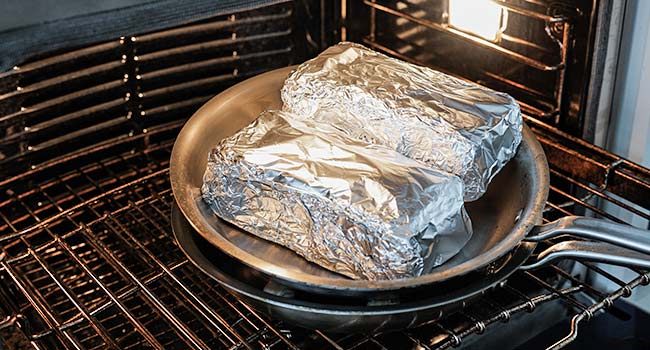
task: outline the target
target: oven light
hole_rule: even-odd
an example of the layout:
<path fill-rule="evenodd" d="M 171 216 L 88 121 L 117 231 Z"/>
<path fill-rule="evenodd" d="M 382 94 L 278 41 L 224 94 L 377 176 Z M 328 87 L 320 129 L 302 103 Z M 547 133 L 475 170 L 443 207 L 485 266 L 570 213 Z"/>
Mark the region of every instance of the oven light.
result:
<path fill-rule="evenodd" d="M 449 24 L 458 29 L 474 34 L 491 41 L 495 41 L 499 38 L 499 34 L 506 28 L 501 26 L 506 23 L 505 18 L 505 14 L 501 7 L 490 0 L 449 0 Z"/>

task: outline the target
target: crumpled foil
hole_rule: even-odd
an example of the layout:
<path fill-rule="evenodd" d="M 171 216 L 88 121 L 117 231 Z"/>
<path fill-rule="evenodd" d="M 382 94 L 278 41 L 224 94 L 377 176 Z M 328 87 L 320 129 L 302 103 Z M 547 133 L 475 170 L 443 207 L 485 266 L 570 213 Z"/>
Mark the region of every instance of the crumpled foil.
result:
<path fill-rule="evenodd" d="M 356 139 L 387 146 L 406 156 L 423 162 L 432 167 L 459 175 L 465 184 L 465 201 L 476 200 L 485 192 L 490 181 L 514 155 L 521 140 L 522 120 L 519 106 L 512 97 L 431 69 L 391 58 L 354 43 L 343 42 L 327 49 L 317 57 L 302 64 L 287 78 L 281 93 L 284 109 L 301 119 L 312 119 L 335 126 Z M 322 113 L 329 110 L 336 113 Z"/>
<path fill-rule="evenodd" d="M 462 182 L 457 176 L 434 170 L 383 146 L 371 145 L 350 138 L 332 127 L 307 121 L 301 122 L 281 111 L 265 111 L 253 123 L 218 144 L 209 155 L 201 195 L 218 216 L 261 238 L 280 244 L 325 268 L 356 279 L 393 279 L 422 275 L 456 254 L 472 236 L 471 222 L 464 208 Z"/>

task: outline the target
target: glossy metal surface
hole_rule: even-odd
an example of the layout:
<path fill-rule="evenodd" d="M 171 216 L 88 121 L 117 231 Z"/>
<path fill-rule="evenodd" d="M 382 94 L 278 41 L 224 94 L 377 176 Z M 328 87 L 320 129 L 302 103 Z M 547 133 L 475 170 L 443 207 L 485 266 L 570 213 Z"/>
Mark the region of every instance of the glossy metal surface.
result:
<path fill-rule="evenodd" d="M 567 234 L 576 237 L 598 241 L 607 242 L 617 246 L 632 249 L 643 253 L 650 254 L 650 232 L 644 230 L 599 219 L 575 216 L 567 216 L 548 224 L 535 227 L 526 239 L 529 241 L 541 241 Z"/>
<path fill-rule="evenodd" d="M 521 269 L 526 270 L 537 268 L 562 259 L 568 259 L 607 263 L 612 265 L 631 266 L 646 269 L 650 269 L 650 256 L 633 250 L 623 248 L 607 243 L 587 241 L 563 241 L 553 245 L 540 253 L 534 261 L 521 267 Z"/>
<path fill-rule="evenodd" d="M 372 298 L 348 299 L 336 297 L 328 298 L 318 295 L 297 292 L 278 284 L 269 276 L 263 274 L 238 262 L 211 245 L 195 232 L 175 204 L 172 213 L 172 226 L 175 237 L 180 247 L 191 262 L 234 294 L 257 310 L 274 318 L 279 319 L 307 328 L 316 328 L 322 331 L 333 332 L 346 332 L 361 331 L 376 332 L 381 330 L 414 327 L 423 323 L 437 320 L 465 306 L 467 302 L 489 290 L 513 273 L 530 255 L 536 244 L 525 243 L 518 246 L 501 264 L 487 274 L 481 274 L 481 278 L 464 279 L 458 283 L 450 283 L 437 285 L 433 288 L 424 287 L 409 295 L 392 294 L 383 298 L 376 295 Z"/>
<path fill-rule="evenodd" d="M 607 243 L 578 241 L 565 241 L 552 246 L 540 254 L 531 264 L 523 265 L 535 248 L 536 243 L 523 241 L 508 255 L 494 263 L 486 271 L 476 271 L 460 277 L 432 285 L 415 288 L 408 293 L 375 293 L 363 298 L 347 298 L 341 295 L 325 296 L 321 294 L 304 293 L 281 284 L 271 276 L 264 274 L 237 261 L 210 244 L 194 230 L 175 204 L 172 210 L 172 226 L 174 235 L 181 249 L 192 263 L 254 309 L 271 317 L 304 327 L 330 332 L 372 332 L 413 327 L 440 319 L 466 306 L 469 302 L 498 285 L 519 269 L 525 270 L 537 268 L 559 259 L 574 258 L 650 268 L 650 262 L 647 255 L 633 251 L 619 248 Z"/>

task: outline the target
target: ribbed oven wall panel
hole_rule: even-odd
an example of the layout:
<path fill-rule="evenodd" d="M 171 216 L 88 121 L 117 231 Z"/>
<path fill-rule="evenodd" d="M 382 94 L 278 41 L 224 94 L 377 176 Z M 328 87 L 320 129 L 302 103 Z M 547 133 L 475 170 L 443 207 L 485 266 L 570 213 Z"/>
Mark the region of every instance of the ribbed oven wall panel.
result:
<path fill-rule="evenodd" d="M 139 36 L 127 37 L 20 65 L 0 76 L 0 170 L 7 174 L 15 174 L 47 161 L 54 157 L 118 137 L 129 137 L 135 134 L 145 133 L 152 127 L 189 116 L 205 101 L 228 86 L 264 71 L 288 65 L 301 56 L 294 52 L 296 11 L 290 2 L 265 8 L 216 18 L 197 24 Z"/>

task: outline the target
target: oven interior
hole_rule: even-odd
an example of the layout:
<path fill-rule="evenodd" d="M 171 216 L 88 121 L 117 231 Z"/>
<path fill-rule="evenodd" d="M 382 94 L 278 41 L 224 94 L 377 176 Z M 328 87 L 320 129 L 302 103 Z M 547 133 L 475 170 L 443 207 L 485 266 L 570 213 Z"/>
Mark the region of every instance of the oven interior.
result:
<path fill-rule="evenodd" d="M 534 271 L 520 272 L 449 318 L 413 329 L 377 334 L 323 334 L 270 319 L 239 301 L 193 266 L 178 248 L 171 233 L 170 216 L 173 199 L 168 178 L 168 162 L 174 139 L 186 119 L 211 97 L 235 83 L 270 69 L 300 63 L 342 39 L 358 42 L 401 59 L 428 66 L 511 94 L 520 102 L 527 122 L 545 149 L 551 169 L 551 192 L 543 220 L 548 221 L 571 214 L 600 216 L 621 223 L 615 213 L 626 211 L 650 220 L 650 171 L 582 140 L 590 89 L 600 84 L 594 71 L 596 27 L 607 1 L 488 0 L 485 14 L 495 19 L 489 29 L 473 27 L 461 17 L 465 11 L 458 0 L 357 0 L 327 1 L 273 1 L 148 33 L 126 33 L 120 38 L 31 55 L 0 75 L 0 261 L 0 347 L 17 348 L 23 345 L 40 349 L 249 348 L 272 349 L 441 349 L 509 340 L 513 347 L 530 339 L 512 340 L 503 330 L 517 331 L 526 319 L 538 319 L 528 333 L 543 332 L 545 323 L 571 320 L 560 337 L 547 337 L 541 347 L 561 348 L 579 337 L 582 323 L 606 313 L 624 319 L 629 316 L 616 300 L 630 295 L 636 287 L 650 283 L 650 274 L 635 269 L 633 278 L 623 280 L 595 264 L 561 262 Z M 604 288 L 591 283 L 595 274 L 616 287 Z"/>

